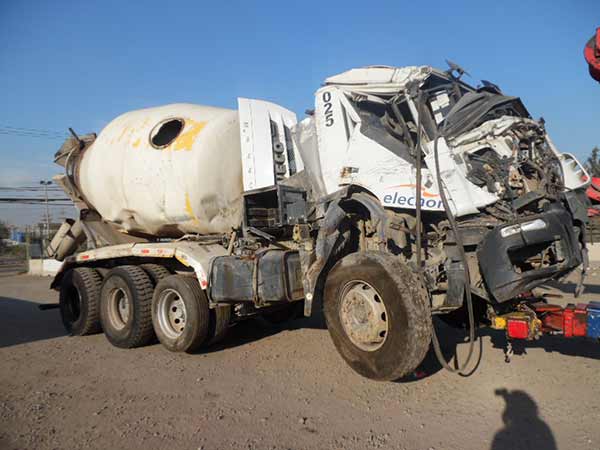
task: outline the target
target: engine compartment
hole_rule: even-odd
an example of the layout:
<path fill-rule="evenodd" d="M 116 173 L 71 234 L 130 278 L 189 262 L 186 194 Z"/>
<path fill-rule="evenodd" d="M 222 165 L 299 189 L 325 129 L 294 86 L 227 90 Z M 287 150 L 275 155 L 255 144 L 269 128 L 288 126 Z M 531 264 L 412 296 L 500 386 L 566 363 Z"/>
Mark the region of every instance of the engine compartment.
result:
<path fill-rule="evenodd" d="M 544 119 L 534 120 L 518 97 L 507 96 L 494 84 L 484 80 L 477 89 L 462 81 L 460 68 L 453 66 L 445 72 L 427 67 L 398 69 L 379 67 L 357 69 L 328 79 L 326 85 L 317 92 L 315 113 L 311 118 L 320 136 L 318 151 L 322 154 L 338 155 L 338 160 L 321 156 L 321 174 L 334 174 L 329 165 L 338 164 L 338 184 L 361 188 L 378 198 L 386 209 L 389 221 L 387 249 L 406 259 L 409 264 L 417 264 L 416 161 L 420 151 L 422 177 L 420 201 L 422 224 L 421 260 L 426 281 L 434 299 L 434 311 L 447 312 L 463 306 L 466 262 L 471 276 L 471 292 L 492 304 L 507 302 L 551 279 L 565 275 L 586 261 L 585 248 L 586 199 L 584 193 L 590 177 L 573 156 L 558 151 L 546 131 Z M 439 196 L 444 189 L 460 235 L 457 240 Z M 467 262 L 461 260 L 457 242 L 464 246 Z M 436 179 L 437 157 L 443 188 Z M 392 183 L 403 190 L 392 194 L 389 187 Z M 377 236 L 375 232 L 360 231 L 369 239 Z"/>

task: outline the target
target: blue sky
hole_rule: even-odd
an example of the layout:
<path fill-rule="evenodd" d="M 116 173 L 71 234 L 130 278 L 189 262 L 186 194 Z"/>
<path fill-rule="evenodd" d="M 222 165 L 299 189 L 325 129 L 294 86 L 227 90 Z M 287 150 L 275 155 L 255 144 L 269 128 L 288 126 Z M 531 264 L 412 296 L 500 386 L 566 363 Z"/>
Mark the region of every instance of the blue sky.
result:
<path fill-rule="evenodd" d="M 549 132 L 561 150 L 573 152 L 583 160 L 594 145 L 600 145 L 600 86 L 588 76 L 582 48 L 600 24 L 600 0 L 554 0 L 417 2 L 400 0 L 371 2 L 333 1 L 172 1 L 168 2 L 108 1 L 0 1 L 0 127 L 7 126 L 63 131 L 70 126 L 82 133 L 97 131 L 123 111 L 168 103 L 189 102 L 235 108 L 237 96 L 271 100 L 300 113 L 313 106 L 313 93 L 325 77 L 361 65 L 384 64 L 397 66 L 426 64 L 443 67 L 445 57 L 458 63 L 470 72 L 473 85 L 483 78 L 498 83 L 507 94 L 520 96 L 534 117 L 545 116 Z M 57 140 L 0 135 L 0 186 L 29 184 L 58 172 L 51 159 L 61 142 Z M 17 222 L 28 221 L 37 210 L 0 206 L 0 217 Z"/>

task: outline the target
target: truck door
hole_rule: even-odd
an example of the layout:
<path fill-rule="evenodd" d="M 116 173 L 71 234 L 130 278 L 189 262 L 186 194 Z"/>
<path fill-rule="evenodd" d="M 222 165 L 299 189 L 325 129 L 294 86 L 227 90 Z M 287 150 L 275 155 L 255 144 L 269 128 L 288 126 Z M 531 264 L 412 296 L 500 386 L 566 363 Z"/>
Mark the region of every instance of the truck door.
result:
<path fill-rule="evenodd" d="M 296 114 L 278 105 L 266 101 L 238 98 L 242 160 L 244 191 L 271 186 L 303 169 L 303 165 L 299 152 L 294 146 L 292 138 L 292 129 L 297 122 Z"/>

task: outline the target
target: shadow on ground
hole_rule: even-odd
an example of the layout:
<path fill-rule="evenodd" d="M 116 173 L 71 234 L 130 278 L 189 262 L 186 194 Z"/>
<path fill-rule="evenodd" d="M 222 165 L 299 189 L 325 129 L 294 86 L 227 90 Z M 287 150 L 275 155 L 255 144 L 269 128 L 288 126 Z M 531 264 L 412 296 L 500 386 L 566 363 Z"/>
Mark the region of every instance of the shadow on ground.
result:
<path fill-rule="evenodd" d="M 221 342 L 199 351 L 199 353 L 211 353 L 220 351 L 229 348 L 237 347 L 251 343 L 277 334 L 285 330 L 316 329 L 326 330 L 326 325 L 321 310 L 313 311 L 313 315 L 307 318 L 303 316 L 280 324 L 273 324 L 268 322 L 262 318 L 258 317 L 242 321 L 231 327 L 226 336 Z"/>
<path fill-rule="evenodd" d="M 492 441 L 491 450 L 523 449 L 556 450 L 557 446 L 554 436 L 550 428 L 539 415 L 538 407 L 533 398 L 524 391 L 518 390 L 496 389 L 495 394 L 503 398 L 505 402 L 505 409 L 502 416 L 504 427 L 496 433 Z"/>
<path fill-rule="evenodd" d="M 0 297 L 0 348 L 42 340 L 54 338 L 66 335 L 59 316 L 58 310 L 41 311 L 38 307 L 39 303 L 29 301 L 15 298 L 5 297 Z"/>
<path fill-rule="evenodd" d="M 513 357 L 526 357 L 528 349 L 542 349 L 546 352 L 550 353 L 554 352 L 569 356 L 587 358 L 600 360 L 600 342 L 582 338 L 573 338 L 567 339 L 560 336 L 550 336 L 546 335 L 535 341 L 512 341 Z M 463 329 L 452 328 L 438 320 L 434 320 L 443 356 L 452 368 L 457 369 L 456 355 L 458 346 L 461 346 L 460 359 L 459 364 L 462 364 L 467 355 L 468 339 L 468 332 Z M 476 372 L 482 359 L 484 349 L 483 338 L 489 338 L 492 344 L 492 349 L 497 352 L 497 358 L 504 358 L 504 352 L 508 343 L 505 332 L 488 328 L 481 328 L 476 331 L 477 340 L 474 347 L 472 360 L 463 376 L 470 376 Z M 401 383 L 413 382 L 433 375 L 443 369 L 431 347 L 421 365 L 410 375 L 397 381 Z"/>
<path fill-rule="evenodd" d="M 232 327 L 223 341 L 199 352 L 204 353 L 210 353 L 233 347 L 237 347 L 275 335 L 284 330 L 295 330 L 307 328 L 314 329 L 327 329 L 321 309 L 316 309 L 312 317 L 307 318 L 303 317 L 277 325 L 269 324 L 261 318 L 256 318 L 243 321 Z M 564 355 L 600 359 L 600 343 L 582 338 L 566 339 L 559 336 L 544 336 L 537 341 L 513 341 L 513 357 L 526 356 L 528 349 L 540 348 L 549 353 L 556 352 Z M 454 328 L 434 318 L 442 354 L 451 367 L 457 368 L 456 356 L 457 348 L 461 347 L 459 364 L 462 364 L 467 353 L 468 339 L 467 330 Z M 489 338 L 498 358 L 504 359 L 504 351 L 507 347 L 507 340 L 504 332 L 487 328 L 479 328 L 476 333 L 477 339 L 474 346 L 473 355 L 466 372 L 461 376 L 471 376 L 476 372 L 482 359 L 484 350 L 483 339 Z M 410 376 L 397 380 L 401 383 L 410 383 L 433 375 L 443 369 L 431 347 L 422 363 Z"/>

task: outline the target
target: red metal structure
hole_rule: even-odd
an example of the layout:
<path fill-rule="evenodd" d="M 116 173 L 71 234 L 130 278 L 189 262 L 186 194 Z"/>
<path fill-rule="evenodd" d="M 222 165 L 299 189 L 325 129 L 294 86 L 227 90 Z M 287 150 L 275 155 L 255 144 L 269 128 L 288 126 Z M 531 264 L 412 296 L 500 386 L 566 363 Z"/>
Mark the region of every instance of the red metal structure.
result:
<path fill-rule="evenodd" d="M 587 62 L 589 66 L 589 70 L 590 74 L 596 81 L 600 82 L 600 28 L 597 28 L 595 35 L 588 41 L 584 49 L 584 55 Z"/>
<path fill-rule="evenodd" d="M 561 335 L 566 338 L 579 337 L 585 337 L 595 339 L 600 339 L 600 302 L 593 302 L 589 303 L 569 304 L 564 308 L 557 305 L 547 304 L 543 298 L 541 301 L 527 304 L 524 303 L 518 306 L 516 311 L 500 316 L 495 316 L 492 320 L 492 327 L 496 329 L 505 330 L 509 339 L 517 339 L 530 340 L 539 338 L 542 334 Z"/>
<path fill-rule="evenodd" d="M 542 297 L 539 302 L 524 302 L 517 306 L 516 310 L 506 314 L 492 317 L 492 327 L 496 329 L 505 330 L 508 338 L 518 340 L 530 340 L 539 338 L 542 334 L 561 335 L 566 338 L 583 337 L 595 339 L 600 339 L 600 302 L 569 304 L 565 307 L 549 304 Z M 584 55 L 589 67 L 590 76 L 600 83 L 600 28 L 597 28 L 595 35 L 588 41 L 584 49 Z M 588 210 L 588 216 L 600 216 L 600 177 L 592 177 L 591 182 L 586 192 L 588 198 L 592 205 Z"/>
<path fill-rule="evenodd" d="M 600 178 L 596 177 L 592 177 L 592 181 L 587 189 L 586 194 L 592 205 L 588 210 L 588 216 L 591 217 L 596 216 L 600 216 Z"/>

